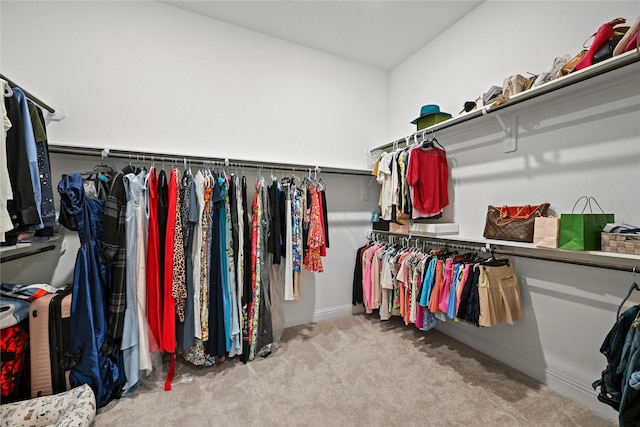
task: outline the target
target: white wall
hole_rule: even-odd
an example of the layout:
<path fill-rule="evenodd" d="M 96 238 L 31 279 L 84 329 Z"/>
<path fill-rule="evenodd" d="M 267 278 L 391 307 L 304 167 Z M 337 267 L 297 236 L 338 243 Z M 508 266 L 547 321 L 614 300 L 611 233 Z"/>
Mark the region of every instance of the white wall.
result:
<path fill-rule="evenodd" d="M 0 68 L 3 73 L 51 105 L 65 107 L 68 115 L 62 122 L 49 124 L 49 141 L 53 144 L 89 146 L 290 163 L 300 163 L 352 168 L 366 168 L 365 152 L 373 141 L 384 141 L 388 131 L 388 73 L 379 70 L 155 2 L 0 2 L 1 31 Z M 322 274 L 303 273 L 303 300 L 285 305 L 285 321 L 288 326 L 351 313 L 351 283 L 355 251 L 370 224 L 370 213 L 375 207 L 376 195 L 365 201 L 359 195 L 369 178 L 327 174 L 323 178 L 327 184 L 331 244 Z M 43 282 L 59 286 L 71 281 L 78 243 L 76 233 L 69 233 L 54 251 L 2 265 L 2 281 Z M 54 183 L 64 173 L 91 170 L 99 158 L 52 155 Z M 122 162 L 109 161 L 117 168 Z"/>
<path fill-rule="evenodd" d="M 388 132 L 388 73 L 380 70 L 247 30 L 154 1 L 80 2 L 33 2 L 1 1 L 1 72 L 52 105 L 66 107 L 68 118 L 50 128 L 51 141 L 60 144 L 105 147 L 194 155 L 355 168 L 366 168 L 365 151 L 373 141 L 383 141 Z"/>
<path fill-rule="evenodd" d="M 387 136 L 388 73 L 155 2 L 4 2 L 0 3 L 1 21 L 1 71 L 48 103 L 66 108 L 67 118 L 49 126 L 49 143 L 255 160 L 355 168 L 366 168 L 365 150 Z M 351 313 L 351 282 L 354 252 L 369 225 L 369 212 L 375 208 L 375 196 L 366 201 L 356 196 L 367 177 L 326 176 L 332 246 L 327 253 L 325 274 L 304 273 L 303 300 L 286 304 L 285 323 L 291 325 Z M 2 281 L 43 282 L 62 285 L 71 281 L 78 239 L 70 232 L 64 240 L 64 254 L 61 249 L 3 265 Z M 91 169 L 99 159 L 52 156 L 54 180 L 66 173 Z M 26 268 L 32 264 L 43 268 Z"/>
<path fill-rule="evenodd" d="M 444 32 L 436 39 L 390 72 L 390 140 L 403 137 L 415 130 L 415 125 L 409 124 L 418 114 L 423 104 L 439 104 L 441 110 L 457 116 L 462 109 L 465 101 L 473 100 L 494 85 L 501 87 L 505 78 L 514 74 L 541 73 L 551 65 L 555 57 L 566 54 L 575 55 L 581 50 L 584 42 L 604 23 L 618 17 L 624 17 L 630 26 L 640 14 L 640 2 L 633 1 L 486 1 Z"/>
<path fill-rule="evenodd" d="M 640 225 L 640 64 L 630 66 L 504 110 L 502 114 L 507 124 L 513 115 L 517 120 L 517 152 L 505 153 L 502 146 L 503 133 L 496 119 L 490 115 L 438 132 L 437 139 L 447 148 L 450 166 L 452 202 L 445 217 L 460 224 L 460 235 L 481 240 L 487 205 L 520 204 L 550 202 L 556 214 L 570 212 L 576 199 L 585 194 L 594 196 L 606 211 L 615 213 L 616 221 Z M 435 40 L 391 72 L 390 113 L 391 139 L 405 136 L 415 129 L 409 122 L 416 116 L 422 104 L 439 103 L 444 110 L 457 115 L 463 103 L 511 74 L 543 71 L 556 55 L 577 53 L 586 37 L 594 32 L 601 24 L 619 16 L 625 17 L 632 23 L 640 13 L 640 2 L 494 2 L 484 3 Z M 450 322 L 439 327 L 442 331 L 522 371 L 562 393 L 613 419 L 618 415 L 609 407 L 597 401 L 591 385 L 607 364 L 598 350 L 614 321 L 616 309 L 633 281 L 632 273 L 513 257 L 521 285 L 525 320 L 516 324 L 480 329 Z M 640 256 L 628 261 L 640 265 Z"/>

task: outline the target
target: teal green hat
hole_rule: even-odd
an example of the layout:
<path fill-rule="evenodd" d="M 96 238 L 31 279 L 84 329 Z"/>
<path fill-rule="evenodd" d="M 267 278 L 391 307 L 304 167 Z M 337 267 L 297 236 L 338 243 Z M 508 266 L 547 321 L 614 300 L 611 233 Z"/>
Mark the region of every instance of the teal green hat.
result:
<path fill-rule="evenodd" d="M 444 113 L 440 111 L 440 106 L 431 104 L 422 106 L 420 116 L 411 122 L 413 124 L 417 124 L 417 131 L 421 130 L 447 120 L 453 117 L 448 113 Z"/>

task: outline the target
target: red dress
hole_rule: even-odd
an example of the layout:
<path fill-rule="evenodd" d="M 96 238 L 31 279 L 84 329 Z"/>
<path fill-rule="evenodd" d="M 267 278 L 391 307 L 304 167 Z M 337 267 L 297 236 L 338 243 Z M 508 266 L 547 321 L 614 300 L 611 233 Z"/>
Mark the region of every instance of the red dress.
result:
<path fill-rule="evenodd" d="M 165 390 L 170 390 L 174 371 L 174 366 L 176 342 L 176 316 L 175 301 L 172 294 L 174 250 L 175 226 L 177 211 L 177 194 L 178 186 L 176 173 L 177 169 L 172 169 L 170 175 L 168 194 L 168 212 L 166 236 L 165 249 L 164 282 L 163 287 L 164 291 L 163 312 L 163 321 L 161 335 L 161 350 L 171 353 L 171 363 L 165 384 Z"/>
<path fill-rule="evenodd" d="M 158 190 L 158 177 L 155 168 L 151 168 L 147 178 L 148 198 L 148 232 L 146 280 L 147 290 L 147 315 L 149 326 L 151 332 L 150 343 L 150 351 L 157 351 L 159 347 L 160 343 L 162 303 L 161 298 L 160 267 L 159 263 L 160 257 L 159 237 L 158 204 L 159 195 Z"/>

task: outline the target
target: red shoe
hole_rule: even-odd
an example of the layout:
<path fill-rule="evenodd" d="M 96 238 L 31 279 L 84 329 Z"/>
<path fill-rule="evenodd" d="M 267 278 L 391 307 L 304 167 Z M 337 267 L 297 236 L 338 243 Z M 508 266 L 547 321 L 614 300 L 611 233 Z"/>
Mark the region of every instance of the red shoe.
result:
<path fill-rule="evenodd" d="M 580 70 L 593 64 L 593 58 L 595 53 L 607 42 L 614 36 L 614 27 L 619 24 L 627 22 L 625 18 L 618 18 L 600 26 L 593 41 L 586 54 L 578 64 L 576 65 L 575 70 Z"/>

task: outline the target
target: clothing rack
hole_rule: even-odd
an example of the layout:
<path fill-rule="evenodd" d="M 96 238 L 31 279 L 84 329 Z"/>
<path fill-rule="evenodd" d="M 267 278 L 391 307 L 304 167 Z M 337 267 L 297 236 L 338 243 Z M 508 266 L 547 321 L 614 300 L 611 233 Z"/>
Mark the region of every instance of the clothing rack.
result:
<path fill-rule="evenodd" d="M 454 242 L 444 239 L 440 239 L 436 237 L 413 235 L 408 235 L 404 234 L 372 230 L 371 235 L 367 235 L 367 239 L 379 241 L 379 237 L 386 236 L 388 243 L 395 243 L 395 237 L 400 237 L 402 243 L 403 239 L 407 239 L 407 246 L 411 245 L 411 240 L 415 239 L 414 243 L 417 247 L 418 242 L 427 243 L 431 246 L 435 246 L 450 249 L 455 249 L 467 251 L 471 251 L 481 253 L 488 253 L 489 249 L 482 244 L 478 244 L 472 243 L 470 244 Z"/>
<path fill-rule="evenodd" d="M 626 272 L 633 272 L 640 271 L 640 266 L 631 264 L 636 260 L 630 260 L 627 258 L 612 258 L 612 262 L 602 261 L 597 261 L 574 258 L 577 256 L 582 256 L 582 252 L 567 251 L 554 249 L 546 250 L 538 248 L 531 248 L 519 247 L 511 249 L 505 249 L 502 245 L 486 242 L 469 242 L 459 243 L 444 238 L 396 233 L 374 230 L 372 230 L 370 235 L 365 236 L 369 239 L 378 239 L 382 236 L 391 236 L 391 240 L 396 237 L 412 239 L 416 239 L 416 245 L 418 241 L 428 242 L 430 245 L 454 249 L 469 251 L 475 251 L 481 253 L 488 253 L 509 256 L 514 256 L 540 260 L 557 262 L 590 267 L 601 268 Z M 617 259 L 623 262 L 617 263 L 613 262 Z"/>
<path fill-rule="evenodd" d="M 37 104 L 43 108 L 51 114 L 55 114 L 56 110 L 39 99 L 26 90 L 20 85 L 14 82 L 1 73 L 0 78 L 6 81 L 12 87 L 19 87 L 28 99 Z"/>
<path fill-rule="evenodd" d="M 64 146 L 63 145 L 49 144 L 49 153 L 91 156 L 99 156 L 103 159 L 107 157 L 134 160 L 161 162 L 166 161 L 172 162 L 182 161 L 192 164 L 220 164 L 226 167 L 241 167 L 287 171 L 311 172 L 346 175 L 355 175 L 370 176 L 371 172 L 367 170 L 354 169 L 330 167 L 322 167 L 315 165 L 264 162 L 249 160 L 210 157 L 188 156 L 177 154 L 157 153 L 136 151 L 103 149 L 90 147 Z"/>

